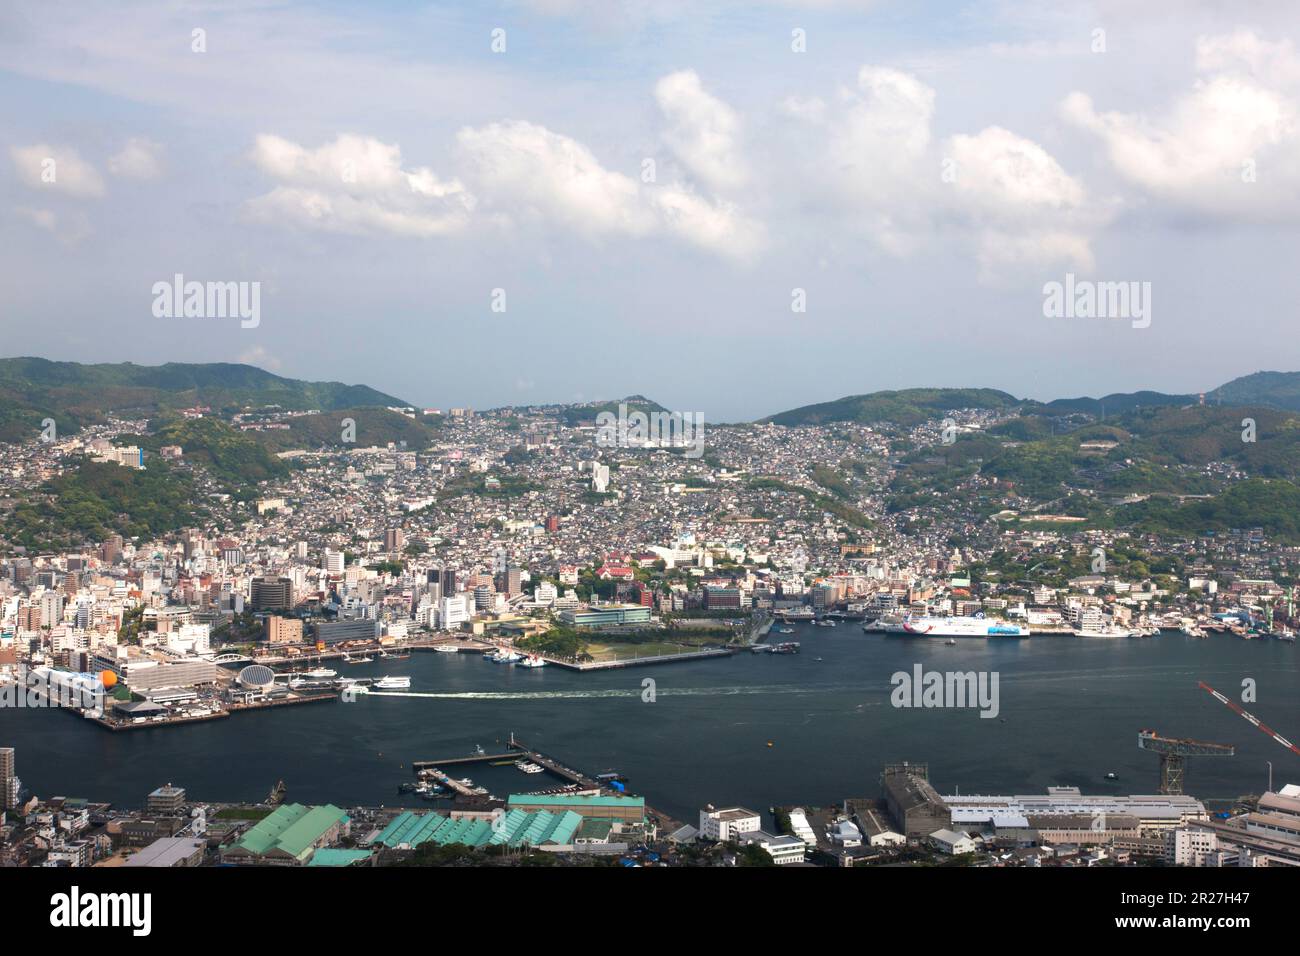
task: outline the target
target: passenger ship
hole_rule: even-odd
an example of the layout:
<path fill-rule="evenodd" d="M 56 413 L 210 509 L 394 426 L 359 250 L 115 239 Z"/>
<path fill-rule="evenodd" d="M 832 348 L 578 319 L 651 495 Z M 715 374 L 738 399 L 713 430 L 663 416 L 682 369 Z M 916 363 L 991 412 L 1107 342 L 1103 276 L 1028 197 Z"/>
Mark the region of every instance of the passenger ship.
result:
<path fill-rule="evenodd" d="M 907 635 L 935 637 L 1030 637 L 1030 631 L 1028 627 L 1001 620 L 978 617 L 916 617 L 903 619 L 902 626 Z"/>

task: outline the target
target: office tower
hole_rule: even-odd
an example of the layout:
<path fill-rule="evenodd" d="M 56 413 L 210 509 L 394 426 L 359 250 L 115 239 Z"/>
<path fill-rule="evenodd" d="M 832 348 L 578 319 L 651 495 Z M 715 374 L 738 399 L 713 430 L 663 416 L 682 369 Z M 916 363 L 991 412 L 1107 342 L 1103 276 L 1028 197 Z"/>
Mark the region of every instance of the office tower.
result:
<path fill-rule="evenodd" d="M 286 577 L 254 577 L 250 585 L 250 602 L 254 610 L 285 610 L 293 607 L 292 580 Z"/>
<path fill-rule="evenodd" d="M 403 530 L 399 528 L 391 528 L 386 530 L 385 535 L 385 550 L 389 552 L 401 551 L 405 545 L 405 536 Z"/>
<path fill-rule="evenodd" d="M 7 810 L 17 809 L 19 792 L 21 784 L 16 774 L 16 766 L 15 749 L 7 747 L 0 748 L 0 808 Z"/>

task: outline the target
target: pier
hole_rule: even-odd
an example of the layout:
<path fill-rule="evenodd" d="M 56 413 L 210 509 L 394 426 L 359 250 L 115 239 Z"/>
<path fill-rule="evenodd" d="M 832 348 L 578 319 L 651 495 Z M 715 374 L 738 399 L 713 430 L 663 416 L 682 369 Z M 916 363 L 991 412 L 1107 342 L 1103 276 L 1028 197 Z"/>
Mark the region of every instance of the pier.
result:
<path fill-rule="evenodd" d="M 614 660 L 578 663 L 549 657 L 544 658 L 547 663 L 576 671 L 583 672 L 672 663 L 681 661 L 730 656 L 735 653 L 735 648 L 720 647 L 702 650 L 640 657 L 622 658 Z"/>
<path fill-rule="evenodd" d="M 540 766 L 547 772 L 577 787 L 579 791 L 612 792 L 599 781 L 594 778 L 526 745 L 511 733 L 508 745 L 511 752 L 503 754 L 477 754 L 441 760 L 418 760 L 411 763 L 416 773 L 426 772 L 440 783 L 456 793 L 468 796 L 475 795 L 473 790 L 448 777 L 437 768 L 441 767 L 506 760 L 526 759 Z M 682 823 L 646 804 L 646 814 L 652 816 L 669 832 L 681 827 Z"/>

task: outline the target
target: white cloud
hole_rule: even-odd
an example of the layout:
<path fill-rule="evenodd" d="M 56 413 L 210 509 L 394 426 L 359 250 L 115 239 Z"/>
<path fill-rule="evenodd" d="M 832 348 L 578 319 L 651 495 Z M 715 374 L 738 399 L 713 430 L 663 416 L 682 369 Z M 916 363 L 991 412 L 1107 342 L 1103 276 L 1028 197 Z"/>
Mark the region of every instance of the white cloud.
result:
<path fill-rule="evenodd" d="M 277 222 L 286 221 L 299 226 L 352 234 L 384 234 L 407 237 L 429 237 L 455 232 L 466 225 L 476 200 L 458 180 L 441 180 L 429 167 L 403 168 L 400 148 L 368 137 L 345 134 L 314 150 L 275 135 L 259 135 L 249 158 L 261 171 L 280 183 L 270 192 L 245 203 L 246 214 L 255 221 Z"/>
<path fill-rule="evenodd" d="M 103 179 L 93 165 L 82 159 L 75 149 L 64 146 L 56 147 L 46 143 L 39 143 L 26 147 L 10 147 L 10 155 L 21 181 L 31 188 L 52 191 L 79 198 L 99 198 L 105 193 Z"/>
<path fill-rule="evenodd" d="M 109 171 L 115 176 L 132 179 L 145 180 L 157 178 L 162 172 L 162 145 L 144 138 L 130 138 L 120 151 L 108 160 Z"/>
<path fill-rule="evenodd" d="M 638 183 L 629 176 L 604 168 L 587 147 L 575 140 L 526 121 L 509 121 L 460 130 L 455 139 L 463 159 L 468 163 L 472 179 L 496 212 L 515 222 L 540 218 L 563 225 L 589 237 L 610 234 L 644 236 L 655 228 L 654 216 L 640 200 Z"/>
<path fill-rule="evenodd" d="M 1196 68 L 1201 75 L 1164 115 L 1154 118 L 1145 113 L 1096 110 L 1090 96 L 1076 91 L 1063 100 L 1061 110 L 1066 119 L 1096 136 L 1104 146 L 1111 164 L 1123 179 L 1179 207 L 1223 215 L 1243 214 L 1268 218 L 1300 212 L 1300 169 L 1294 158 L 1300 146 L 1296 93 L 1300 88 L 1300 64 L 1289 42 L 1268 42 L 1246 30 L 1231 34 L 1200 38 L 1196 45 Z"/>
<path fill-rule="evenodd" d="M 16 207 L 14 213 L 37 228 L 49 233 L 67 246 L 75 246 L 88 237 L 92 232 L 87 216 L 78 210 L 62 214 L 49 209 L 28 207 Z"/>
<path fill-rule="evenodd" d="M 762 241 L 762 227 L 741 215 L 734 205 L 703 199 L 679 184 L 661 185 L 643 184 L 628 175 L 605 168 L 584 144 L 538 125 L 520 120 L 460 130 L 456 140 L 470 179 L 493 213 L 511 223 L 547 222 L 560 225 L 590 239 L 611 236 L 640 238 L 663 233 L 671 234 L 724 257 L 743 260 L 755 254 Z"/>
<path fill-rule="evenodd" d="M 997 126 L 935 142 L 933 129 L 937 92 L 912 74 L 890 67 L 867 65 L 859 68 L 856 85 L 840 90 L 837 104 L 814 98 L 787 98 L 779 108 L 821 134 L 797 174 L 809 190 L 819 190 L 827 215 L 844 220 L 875 247 L 892 256 L 909 256 L 953 239 L 973 252 L 986 282 L 1017 268 L 1065 263 L 1083 269 L 1092 266 L 1089 235 L 1110 216 L 1108 208 L 1089 203 L 1082 182 L 1068 174 L 1047 150 L 1033 141 Z"/>
<path fill-rule="evenodd" d="M 945 142 L 945 155 L 953 160 L 951 186 L 956 200 L 954 206 L 980 233 L 978 255 L 984 278 L 991 278 L 1021 263 L 1037 268 L 1062 261 L 1082 270 L 1090 270 L 1094 264 L 1087 235 L 1108 216 L 1108 209 L 1088 205 L 1083 184 L 1066 173 L 1057 161 L 1039 145 L 1000 127 L 989 127 L 974 135 L 956 134 Z"/>
<path fill-rule="evenodd" d="M 664 140 L 689 171 L 714 190 L 730 190 L 745 186 L 749 179 L 748 167 L 739 150 L 740 118 L 730 106 L 705 91 L 697 74 L 691 69 L 666 75 L 655 86 L 655 98 L 669 125 L 664 132 Z"/>

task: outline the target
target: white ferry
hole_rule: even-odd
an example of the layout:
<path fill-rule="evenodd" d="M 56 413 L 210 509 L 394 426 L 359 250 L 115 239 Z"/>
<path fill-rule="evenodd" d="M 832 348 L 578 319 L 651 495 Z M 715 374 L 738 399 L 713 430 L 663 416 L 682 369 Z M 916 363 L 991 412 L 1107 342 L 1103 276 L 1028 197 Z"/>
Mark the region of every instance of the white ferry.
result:
<path fill-rule="evenodd" d="M 945 637 L 1030 637 L 1030 631 L 1028 627 L 1001 620 L 978 617 L 917 617 L 904 619 L 901 624 L 905 633 L 914 636 Z"/>
<path fill-rule="evenodd" d="M 385 676 L 375 681 L 372 686 L 374 690 L 398 690 L 409 689 L 411 686 L 411 679 L 407 676 Z"/>

